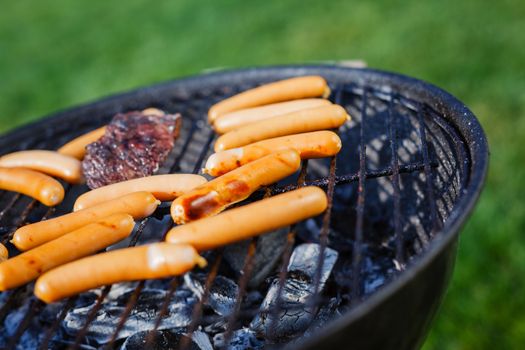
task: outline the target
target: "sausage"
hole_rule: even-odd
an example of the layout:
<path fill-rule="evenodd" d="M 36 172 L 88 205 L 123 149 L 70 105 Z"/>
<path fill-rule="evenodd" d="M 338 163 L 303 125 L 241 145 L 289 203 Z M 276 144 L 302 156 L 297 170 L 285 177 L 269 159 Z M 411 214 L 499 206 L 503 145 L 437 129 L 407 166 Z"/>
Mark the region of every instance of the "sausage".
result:
<path fill-rule="evenodd" d="M 106 130 L 106 125 L 78 137 L 70 141 L 58 149 L 57 152 L 61 154 L 76 158 L 76 159 L 81 160 L 84 158 L 86 151 L 86 147 L 87 145 L 96 141 L 103 136 Z"/>
<path fill-rule="evenodd" d="M 288 149 L 282 151 L 276 152 L 261 158 L 245 165 L 194 189 L 194 190 L 179 197 L 173 201 L 171 208 L 171 214 L 175 223 L 181 224 L 215 214 L 220 212 L 230 205 L 243 200 L 259 188 L 273 183 L 296 172 L 300 166 L 300 157 L 296 150 Z"/>
<path fill-rule="evenodd" d="M 0 157 L 0 167 L 7 167 L 11 168 L 16 167 L 27 168 L 45 173 L 63 179 L 68 182 L 73 183 L 79 183 L 83 180 L 81 166 L 81 162 L 77 159 L 70 156 L 64 155 L 54 151 L 38 150 L 30 150 L 11 153 Z"/>
<path fill-rule="evenodd" d="M 208 250 L 239 241 L 270 231 L 293 224 L 297 222 L 317 215 L 323 212 L 327 206 L 327 198 L 325 192 L 319 188 L 311 186 L 299 189 L 255 202 L 226 211 L 217 215 L 172 228 L 165 237 L 167 242 L 179 244 L 190 244 L 199 251 Z"/>
<path fill-rule="evenodd" d="M 38 222 L 24 226 L 15 231 L 12 242 L 18 249 L 23 251 L 33 248 L 100 219 L 116 213 L 125 213 L 130 215 L 139 220 L 152 214 L 160 203 L 151 193 L 145 192 L 136 192 L 91 207 L 61 216 L 47 220 Z"/>
<path fill-rule="evenodd" d="M 208 113 L 208 120 L 212 125 L 216 118 L 226 113 L 236 111 L 242 109 L 291 100 L 316 97 L 329 97 L 330 90 L 325 79 L 320 76 L 301 76 L 287 79 L 263 85 L 243 92 L 219 102 L 211 107 Z"/>
<path fill-rule="evenodd" d="M 48 303 L 94 288 L 119 282 L 147 279 L 163 278 L 176 275 L 180 275 L 190 270 L 196 265 L 202 267 L 206 266 L 206 260 L 198 255 L 197 251 L 192 246 L 183 244 L 175 245 L 168 243 L 156 243 L 131 248 L 121 249 L 84 258 L 58 267 L 42 275 L 36 282 L 34 292 L 38 298 Z"/>
<path fill-rule="evenodd" d="M 264 120 L 250 124 L 229 132 L 219 137 L 215 144 L 215 152 L 242 146 L 266 139 L 295 134 L 320 130 L 332 129 L 337 128 L 350 118 L 343 107 L 336 105 L 331 105 L 298 111 Z"/>
<path fill-rule="evenodd" d="M 9 253 L 7 249 L 4 245 L 0 243 L 0 263 L 8 259 Z"/>
<path fill-rule="evenodd" d="M 211 155 L 208 159 L 203 172 L 213 176 L 220 176 L 248 163 L 274 152 L 291 148 L 299 152 L 301 159 L 305 159 L 329 157 L 336 155 L 340 150 L 342 146 L 341 140 L 336 133 L 329 131 L 312 132 L 286 136 L 264 140 L 242 147 L 221 151 Z"/>
<path fill-rule="evenodd" d="M 142 113 L 146 115 L 152 115 L 161 116 L 165 115 L 164 111 L 163 111 L 159 109 L 150 107 L 151 108 L 147 108 L 143 110 L 142 109 Z"/>
<path fill-rule="evenodd" d="M 194 188 L 207 182 L 205 178 L 199 175 L 191 174 L 169 174 L 165 175 L 157 175 L 134 179 L 122 182 L 112 184 L 94 189 L 85 193 L 78 197 L 74 205 L 74 211 L 76 211 L 87 208 L 105 201 L 111 200 L 133 192 L 142 191 L 146 191 L 151 193 L 158 199 L 162 201 L 170 201 Z"/>
<path fill-rule="evenodd" d="M 228 113 L 218 117 L 213 124 L 215 131 L 220 134 L 223 134 L 249 124 L 255 122 L 281 115 L 305 109 L 329 105 L 333 104 L 328 99 L 313 98 L 311 99 L 303 99 L 277 103 L 259 107 L 244 109 Z"/>
<path fill-rule="evenodd" d="M 0 189 L 10 191 L 18 192 L 33 198 L 48 206 L 54 206 L 62 202 L 64 195 L 64 189 L 60 182 L 49 176 L 36 171 L 20 168 L 0 168 Z"/>
<path fill-rule="evenodd" d="M 132 232 L 134 225 L 134 220 L 129 214 L 114 214 L 95 223 L 87 225 L 33 249 L 25 252 L 0 264 L 0 291 L 3 291 L 20 286 L 35 279 L 44 272 L 56 267 L 77 259 L 94 253 L 127 237 Z"/>

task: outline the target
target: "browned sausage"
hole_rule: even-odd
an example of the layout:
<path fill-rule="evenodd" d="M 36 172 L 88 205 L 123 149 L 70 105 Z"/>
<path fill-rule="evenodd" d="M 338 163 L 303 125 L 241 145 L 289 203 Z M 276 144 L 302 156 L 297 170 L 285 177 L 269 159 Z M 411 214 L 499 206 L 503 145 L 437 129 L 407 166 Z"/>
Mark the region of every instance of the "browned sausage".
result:
<path fill-rule="evenodd" d="M 296 150 L 289 149 L 270 154 L 257 160 L 232 171 L 225 175 L 215 179 L 174 200 L 171 207 L 171 214 L 174 221 L 178 224 L 184 223 L 219 213 L 227 207 L 237 202 L 244 200 L 252 193 L 263 186 L 271 184 L 296 172 L 300 166 L 300 157 Z"/>
<path fill-rule="evenodd" d="M 341 140 L 336 133 L 329 131 L 316 131 L 318 132 L 305 133 L 274 138 L 261 141 L 242 147 L 221 151 L 211 155 L 207 161 L 203 172 L 213 176 L 220 176 L 241 166 L 274 152 L 291 148 L 299 152 L 301 159 L 322 158 L 336 155 L 340 150 L 342 146 Z"/>

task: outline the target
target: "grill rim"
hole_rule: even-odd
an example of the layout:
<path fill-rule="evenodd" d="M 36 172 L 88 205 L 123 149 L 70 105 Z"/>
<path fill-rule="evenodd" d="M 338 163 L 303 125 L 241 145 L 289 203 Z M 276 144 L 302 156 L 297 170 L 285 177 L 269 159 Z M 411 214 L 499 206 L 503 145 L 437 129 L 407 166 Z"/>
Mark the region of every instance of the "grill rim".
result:
<path fill-rule="evenodd" d="M 375 69 L 342 67 L 330 65 L 284 65 L 280 66 L 258 67 L 239 69 L 229 69 L 171 80 L 121 93 L 115 94 L 53 113 L 31 123 L 9 131 L 0 136 L 0 144 L 8 143 L 32 134 L 35 127 L 51 122 L 55 124 L 63 120 L 70 121 L 73 114 L 88 114 L 93 110 L 105 109 L 110 113 L 118 113 L 114 101 L 134 95 L 136 100 L 140 101 L 169 88 L 171 94 L 191 88 L 205 86 L 207 81 L 214 86 L 252 79 L 270 81 L 274 75 L 282 79 L 293 76 L 318 74 L 326 77 L 329 83 L 336 83 L 337 79 L 346 80 L 351 79 L 359 83 L 366 81 L 366 85 L 391 86 L 394 91 L 402 91 L 403 95 L 430 105 L 448 121 L 457 131 L 469 152 L 470 164 L 468 183 L 439 233 L 430 243 L 425 252 L 420 256 L 392 281 L 366 299 L 359 302 L 356 306 L 315 333 L 310 337 L 288 346 L 293 348 L 313 345 L 338 332 L 365 315 L 388 299 L 423 271 L 448 247 L 457 240 L 460 230 L 470 215 L 477 201 L 486 178 L 489 158 L 489 149 L 484 131 L 473 113 L 459 100 L 447 92 L 427 82 L 400 74 Z"/>

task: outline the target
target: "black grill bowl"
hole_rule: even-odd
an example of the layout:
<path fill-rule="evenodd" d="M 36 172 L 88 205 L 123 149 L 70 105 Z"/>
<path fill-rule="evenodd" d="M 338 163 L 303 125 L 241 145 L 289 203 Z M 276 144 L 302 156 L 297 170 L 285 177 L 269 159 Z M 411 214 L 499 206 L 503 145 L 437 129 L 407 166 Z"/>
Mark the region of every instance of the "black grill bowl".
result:
<path fill-rule="evenodd" d="M 488 145 L 482 129 L 472 112 L 453 96 L 430 84 L 405 76 L 373 70 L 330 66 L 286 66 L 218 72 L 169 82 L 129 92 L 55 114 L 2 136 L 0 146 L 3 154 L 22 149 L 55 149 L 72 138 L 107 122 L 115 113 L 151 107 L 182 113 L 184 118 L 183 129 L 171 157 L 161 172 L 198 172 L 211 149 L 215 135 L 206 123 L 206 112 L 213 103 L 238 92 L 264 83 L 294 76 L 319 74 L 326 78 L 332 89 L 331 99 L 345 107 L 354 119 L 338 131 L 344 147 L 336 159 L 314 160 L 305 163 L 299 180 L 279 184 L 272 188 L 275 193 L 295 187 L 304 178 L 307 184 L 321 185 L 330 196 L 331 211 L 313 221 L 321 228 L 315 233 L 302 222 L 291 230 L 296 242 L 313 240 L 340 251 L 341 261 L 329 282 L 331 292 L 342 298 L 341 314 L 308 335 L 283 345 L 290 348 L 414 349 L 421 346 L 452 273 L 459 231 L 473 208 L 483 186 L 488 164 Z M 76 186 L 69 188 L 64 204 L 54 209 L 48 209 L 24 197 L 5 192 L 0 194 L 0 224 L 4 230 L 2 242 L 6 242 L 17 226 L 71 210 L 73 199 L 87 188 Z M 33 319 L 45 306 L 26 293 L 31 286 L 12 291 L 0 306 L 0 316 L 2 323 L 12 309 L 25 302 L 31 303 L 8 346 L 16 345 Z M 45 345 L 60 326 L 59 320 L 41 332 L 46 334 Z M 70 343 L 85 341 L 81 331 Z M 198 326 L 200 320 L 194 319 L 193 329 Z M 320 297 L 319 307 L 328 299 Z"/>

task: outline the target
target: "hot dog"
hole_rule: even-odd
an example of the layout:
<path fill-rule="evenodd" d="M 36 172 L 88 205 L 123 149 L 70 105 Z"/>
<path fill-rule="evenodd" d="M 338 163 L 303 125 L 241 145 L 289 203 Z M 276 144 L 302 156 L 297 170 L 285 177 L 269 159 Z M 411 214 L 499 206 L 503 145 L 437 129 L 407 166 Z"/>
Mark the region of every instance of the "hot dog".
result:
<path fill-rule="evenodd" d="M 49 176 L 36 171 L 20 168 L 0 168 L 0 189 L 11 191 L 18 192 L 33 198 L 48 206 L 54 206 L 60 203 L 64 197 L 64 188 L 58 181 Z"/>
<path fill-rule="evenodd" d="M 105 186 L 94 189 L 85 193 L 78 197 L 74 205 L 74 211 L 84 209 L 108 200 L 114 199 L 133 192 L 142 191 L 146 191 L 151 193 L 158 199 L 162 201 L 170 201 L 194 188 L 207 182 L 205 178 L 199 175 L 191 174 L 169 174 L 165 175 L 157 175 L 134 179 Z"/>
<path fill-rule="evenodd" d="M 11 168 L 16 167 L 27 168 L 45 173 L 63 179 L 68 182 L 73 183 L 78 183 L 83 180 L 82 176 L 81 163 L 78 159 L 53 151 L 37 150 L 36 150 L 14 152 L 0 157 L 0 167 L 6 167 Z"/>
<path fill-rule="evenodd" d="M 227 207 L 246 198 L 260 187 L 271 184 L 279 180 L 292 174 L 300 168 L 300 157 L 296 150 L 288 149 L 282 151 L 276 152 L 261 158 L 245 165 L 194 189 L 194 190 L 179 197 L 173 201 L 171 208 L 171 214 L 174 221 L 178 224 L 184 223 L 219 213 Z"/>
<path fill-rule="evenodd" d="M 264 140 L 242 147 L 221 151 L 211 155 L 207 161 L 203 172 L 213 176 L 219 176 L 229 172 L 241 166 L 274 152 L 291 148 L 299 152 L 301 159 L 322 158 L 336 155 L 340 150 L 342 146 L 341 140 L 336 133 L 329 131 L 312 132 L 286 136 Z"/>
<path fill-rule="evenodd" d="M 134 220 L 129 214 L 115 214 L 99 221 L 85 226 L 19 255 L 0 264 L 0 291 L 3 291 L 20 286 L 38 277 L 43 272 L 47 271 L 55 267 L 85 256 L 95 253 L 100 250 L 125 238 L 132 232 L 134 225 Z"/>
<path fill-rule="evenodd" d="M 255 122 L 285 114 L 305 109 L 330 105 L 330 101 L 326 99 L 316 98 L 305 99 L 283 102 L 257 107 L 240 110 L 224 114 L 216 119 L 213 125 L 214 130 L 219 134 L 223 134 L 249 124 Z"/>
<path fill-rule="evenodd" d="M 324 78 L 317 76 L 303 76 L 283 80 L 263 85 L 246 91 L 226 99 L 212 106 L 208 113 L 208 120 L 212 125 L 216 118 L 226 113 L 242 109 L 291 100 L 315 97 L 328 97 L 331 92 Z"/>
<path fill-rule="evenodd" d="M 9 254 L 7 249 L 4 245 L 0 243 L 0 263 L 8 259 Z"/>
<path fill-rule="evenodd" d="M 84 157 L 86 152 L 86 147 L 87 145 L 96 141 L 105 134 L 106 126 L 104 126 L 89 132 L 74 139 L 64 145 L 57 150 L 58 153 L 72 157 L 73 157 L 81 161 Z"/>
<path fill-rule="evenodd" d="M 58 217 L 24 226 L 18 229 L 14 234 L 12 242 L 19 250 L 27 250 L 59 237 L 69 232 L 113 214 L 120 213 L 125 213 L 130 215 L 137 219 L 143 218 L 152 214 L 160 203 L 151 193 L 145 192 L 136 192 L 94 206 Z"/>
<path fill-rule="evenodd" d="M 199 251 L 212 249 L 280 228 L 317 215 L 323 212 L 327 206 L 326 193 L 317 187 L 305 187 L 296 190 L 265 199 L 229 210 L 214 216 L 175 227 L 168 232 L 166 241 L 178 244 L 190 244 Z"/>
<path fill-rule="evenodd" d="M 168 243 L 155 243 L 148 245 L 117 250 L 81 259 L 58 267 L 42 275 L 35 284 L 35 295 L 44 302 L 49 303 L 94 288 L 118 282 L 169 277 L 182 274 L 190 270 L 196 265 L 202 267 L 206 266 L 206 261 L 200 257 L 194 248 L 189 245 L 175 245 Z"/>
<path fill-rule="evenodd" d="M 343 107 L 336 105 L 325 106 L 302 110 L 264 120 L 250 124 L 229 132 L 219 137 L 215 144 L 215 151 L 220 151 L 242 146 L 266 139 L 307 132 L 337 128 L 350 118 Z"/>

